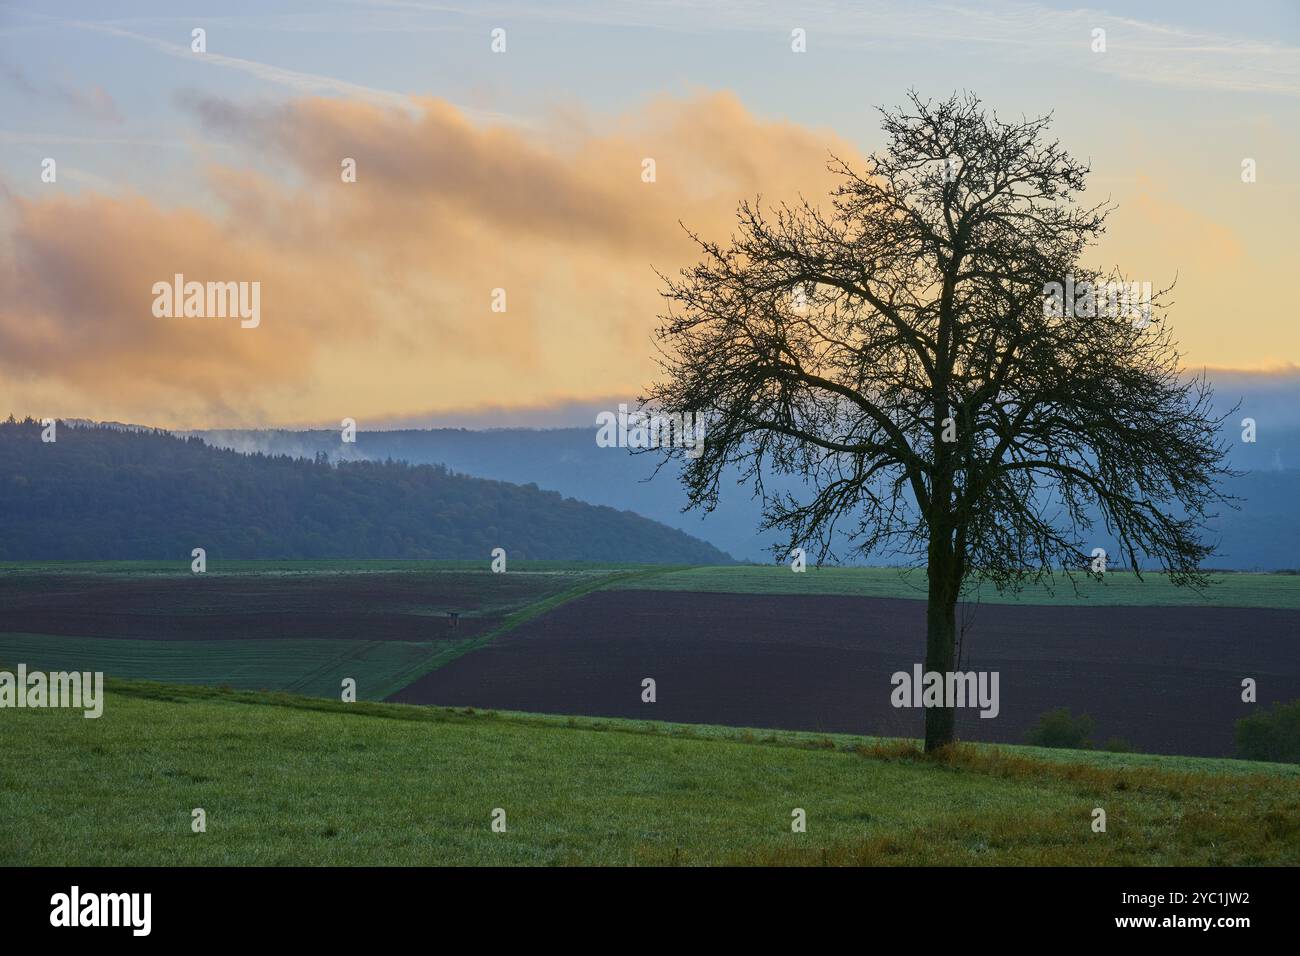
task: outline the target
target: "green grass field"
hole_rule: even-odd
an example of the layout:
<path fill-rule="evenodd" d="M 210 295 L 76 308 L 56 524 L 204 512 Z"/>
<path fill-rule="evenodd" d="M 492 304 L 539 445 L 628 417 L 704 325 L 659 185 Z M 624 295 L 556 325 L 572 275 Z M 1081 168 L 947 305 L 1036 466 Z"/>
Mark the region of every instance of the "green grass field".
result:
<path fill-rule="evenodd" d="M 447 659 L 465 652 L 475 641 L 452 641 L 433 643 L 294 639 L 268 640 L 227 640 L 180 642 L 73 637 L 0 633 L 0 660 L 25 663 L 29 669 L 49 671 L 73 670 L 101 671 L 114 677 L 259 690 L 282 690 L 309 695 L 339 698 L 344 677 L 355 679 L 358 700 L 381 700 L 410 683 L 407 675 L 427 664 L 435 654 L 447 655 Z"/>
<path fill-rule="evenodd" d="M 1108 572 L 1100 583 L 1077 575 L 1078 594 L 1066 578 L 1058 578 L 1053 589 L 1046 585 L 1030 585 L 1018 593 L 998 594 L 991 585 L 984 585 L 964 599 L 992 603 L 1111 606 L 1213 606 L 1300 609 L 1300 574 L 1225 573 L 1212 576 L 1214 583 L 1202 593 L 1171 585 L 1165 575 L 1147 574 L 1140 580 L 1130 572 Z M 805 573 L 795 573 L 787 566 L 737 566 L 696 567 L 674 570 L 614 585 L 619 587 L 702 592 L 833 595 L 926 599 L 926 581 L 924 569 L 810 567 Z"/>
<path fill-rule="evenodd" d="M 0 715 L 0 865 L 724 864 L 952 864 L 1007 865 L 1300 864 L 1300 768 L 1242 762 L 964 746 L 941 759 L 919 757 L 910 742 L 620 721 L 469 712 L 113 681 L 100 719 L 65 710 L 9 710 Z M 207 833 L 191 832 L 192 809 L 206 810 Z M 791 833 L 793 809 L 806 811 L 807 833 Z M 1090 827 L 1096 806 L 1107 811 L 1105 834 Z M 491 831 L 495 808 L 506 811 L 506 833 Z"/>

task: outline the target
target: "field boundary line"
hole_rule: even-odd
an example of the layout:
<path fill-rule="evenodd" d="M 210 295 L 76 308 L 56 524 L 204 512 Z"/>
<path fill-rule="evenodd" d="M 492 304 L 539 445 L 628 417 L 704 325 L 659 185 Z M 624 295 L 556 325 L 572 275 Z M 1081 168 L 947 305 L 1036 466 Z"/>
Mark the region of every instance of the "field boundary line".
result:
<path fill-rule="evenodd" d="M 584 582 L 521 608 L 509 615 L 496 627 L 479 637 L 462 642 L 458 646 L 440 648 L 424 660 L 393 677 L 391 683 L 397 686 L 383 696 L 385 700 L 414 682 L 464 655 L 487 645 L 518 627 L 563 605 L 591 593 L 608 588 L 627 580 L 651 577 L 685 569 L 690 566 L 664 566 L 660 568 L 618 572 L 599 576 L 594 580 Z"/>

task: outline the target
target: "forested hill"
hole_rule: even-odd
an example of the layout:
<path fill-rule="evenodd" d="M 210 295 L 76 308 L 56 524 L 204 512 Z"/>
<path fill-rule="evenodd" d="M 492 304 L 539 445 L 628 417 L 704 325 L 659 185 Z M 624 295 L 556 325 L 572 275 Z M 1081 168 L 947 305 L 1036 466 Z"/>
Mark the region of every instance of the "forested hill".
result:
<path fill-rule="evenodd" d="M 341 444 L 339 430 L 212 431 L 197 433 L 215 446 L 308 457 L 324 453 L 335 459 L 403 460 L 418 463 L 441 463 L 461 473 L 508 482 L 530 482 L 594 504 L 615 505 L 703 538 L 738 559 L 766 563 L 772 560 L 770 546 L 784 541 L 780 531 L 761 531 L 761 502 L 754 500 L 737 467 L 726 469 L 721 482 L 723 492 L 716 509 L 705 516 L 698 511 L 681 511 L 688 501 L 674 465 L 650 480 L 662 458 L 596 445 L 594 425 L 586 428 L 465 430 L 453 429 L 358 431 L 355 443 Z M 1223 480 L 1221 490 L 1238 499 L 1239 508 L 1220 508 L 1218 517 L 1210 519 L 1206 539 L 1218 547 L 1206 566 L 1217 569 L 1272 570 L 1296 568 L 1300 560 L 1300 422 L 1283 415 L 1281 397 L 1271 405 L 1257 395 L 1246 396 L 1259 419 L 1264 437 L 1255 445 L 1237 441 L 1241 430 L 1224 432 L 1231 452 L 1230 464 L 1245 474 Z M 797 476 L 766 475 L 768 493 L 790 493 L 803 500 L 807 489 Z M 1119 553 L 1099 514 L 1092 512 L 1097 539 L 1089 544 Z M 1300 408 L 1300 387 L 1282 393 Z M 850 552 L 844 538 L 839 538 L 841 555 Z M 884 555 L 881 563 L 897 561 L 896 556 Z"/>
<path fill-rule="evenodd" d="M 180 438 L 166 433 L 59 423 L 53 443 L 42 442 L 39 422 L 0 422 L 0 560 L 51 559 L 188 559 L 192 548 L 204 547 L 209 558 L 423 558 L 488 560 L 493 548 L 504 547 L 509 558 L 698 564 L 728 563 L 728 556 L 707 543 L 631 512 L 587 504 L 536 488 L 455 474 L 440 466 L 368 461 L 336 463 L 215 449 L 197 438 Z"/>

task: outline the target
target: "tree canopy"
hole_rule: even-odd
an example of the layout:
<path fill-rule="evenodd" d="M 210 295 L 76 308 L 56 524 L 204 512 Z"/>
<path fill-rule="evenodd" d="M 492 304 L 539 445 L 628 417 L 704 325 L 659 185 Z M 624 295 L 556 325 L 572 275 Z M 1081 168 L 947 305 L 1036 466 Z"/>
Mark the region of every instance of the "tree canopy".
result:
<path fill-rule="evenodd" d="M 950 670 L 953 608 L 965 580 L 979 576 L 1007 588 L 1029 578 L 1090 568 L 1092 515 L 1099 514 L 1133 570 L 1154 561 L 1178 583 L 1200 584 L 1202 560 L 1213 550 L 1199 536 L 1216 502 L 1225 453 L 1206 380 L 1185 377 L 1166 316 L 1170 291 L 1087 265 L 1083 256 L 1104 231 L 1109 204 L 1082 202 L 1088 168 L 1047 135 L 1051 117 L 1002 121 L 970 93 L 932 102 L 912 93 L 906 107 L 882 113 L 887 146 L 859 171 L 832 157 L 842 181 L 826 205 L 741 203 L 736 233 L 726 245 L 693 234 L 702 259 L 664 283 L 667 308 L 659 327 L 661 379 L 649 388 L 645 403 L 674 413 L 705 412 L 709 423 L 703 455 L 683 459 L 683 481 L 695 506 L 715 506 L 723 473 L 735 464 L 765 503 L 766 526 L 787 530 L 789 546 L 817 546 L 820 559 L 830 555 L 833 529 L 848 531 L 855 553 L 900 554 L 924 560 L 931 584 L 927 666 Z M 806 493 L 766 494 L 764 475 L 801 475 Z M 927 716 L 927 743 L 951 740 L 951 712 L 944 731 Z"/>

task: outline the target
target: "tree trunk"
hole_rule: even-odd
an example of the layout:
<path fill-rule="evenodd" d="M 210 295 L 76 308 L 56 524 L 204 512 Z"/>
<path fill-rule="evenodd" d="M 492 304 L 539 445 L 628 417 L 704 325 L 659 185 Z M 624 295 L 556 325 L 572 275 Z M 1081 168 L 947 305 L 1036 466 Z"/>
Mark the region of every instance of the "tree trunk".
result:
<path fill-rule="evenodd" d="M 955 669 L 956 617 L 956 600 L 959 587 L 951 548 L 932 538 L 928 568 L 929 586 L 928 591 L 925 672 L 945 675 Z M 927 708 L 925 714 L 925 752 L 930 753 L 953 742 L 955 731 L 955 708 L 947 706 Z"/>

